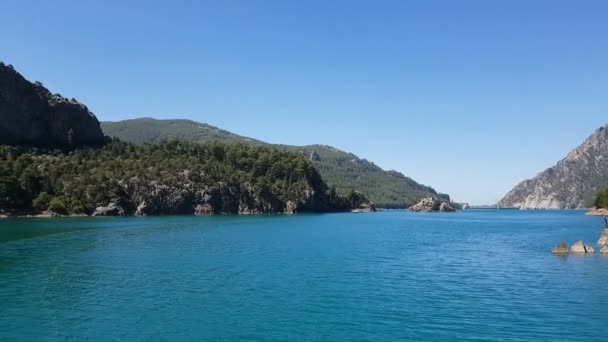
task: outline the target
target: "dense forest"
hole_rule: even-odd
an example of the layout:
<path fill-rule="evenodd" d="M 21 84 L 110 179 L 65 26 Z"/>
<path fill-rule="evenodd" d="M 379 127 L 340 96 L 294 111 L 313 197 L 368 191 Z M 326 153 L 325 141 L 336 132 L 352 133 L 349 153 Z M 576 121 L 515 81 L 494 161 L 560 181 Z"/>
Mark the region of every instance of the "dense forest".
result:
<path fill-rule="evenodd" d="M 5 146 L 0 146 L 0 209 L 6 212 L 51 211 L 61 214 L 81 214 L 144 215 L 148 214 L 281 213 L 345 211 L 367 205 L 368 199 L 356 191 L 340 197 L 334 188 L 328 188 L 311 162 L 303 156 L 273 148 L 240 144 L 169 142 L 158 144 L 135 145 L 116 140 L 100 148 L 85 148 L 67 151 Z"/>

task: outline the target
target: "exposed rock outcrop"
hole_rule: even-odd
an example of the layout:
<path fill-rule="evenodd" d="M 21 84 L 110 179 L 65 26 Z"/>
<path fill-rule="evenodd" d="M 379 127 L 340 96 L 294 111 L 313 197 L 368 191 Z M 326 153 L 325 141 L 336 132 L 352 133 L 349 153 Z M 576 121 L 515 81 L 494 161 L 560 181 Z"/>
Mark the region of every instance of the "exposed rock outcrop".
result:
<path fill-rule="evenodd" d="M 605 246 L 601 248 L 600 253 L 603 254 L 608 254 L 608 246 Z"/>
<path fill-rule="evenodd" d="M 125 215 L 125 210 L 120 206 L 115 203 L 111 203 L 106 206 L 103 206 L 97 207 L 91 216 L 121 216 Z"/>
<path fill-rule="evenodd" d="M 87 145 L 94 146 L 103 144 L 105 139 L 99 123 L 95 116 L 90 112 L 86 106 L 73 99 L 69 100 L 57 94 L 53 94 L 39 82 L 33 83 L 28 81 L 10 66 L 0 62 L 0 144 L 11 145 L 21 145 L 54 148 L 67 148 Z"/>
<path fill-rule="evenodd" d="M 553 254 L 568 254 L 569 252 L 568 245 L 566 242 L 562 242 L 556 246 L 552 251 Z"/>
<path fill-rule="evenodd" d="M 599 191 L 608 188 L 608 125 L 597 130 L 577 148 L 572 151 L 561 161 L 531 179 L 523 181 L 508 193 L 497 203 L 502 207 L 517 207 L 525 209 L 561 209 L 588 208 L 592 206 L 594 197 Z"/>
<path fill-rule="evenodd" d="M 589 253 L 595 253 L 595 250 L 590 246 L 584 244 L 583 241 L 579 241 L 572 245 L 570 250 L 571 252 L 576 254 Z"/>
<path fill-rule="evenodd" d="M 436 198 L 428 197 L 430 198 L 425 198 L 413 206 L 409 208 L 410 211 L 417 212 L 455 212 L 456 210 L 451 205 L 444 201 L 442 201 Z"/>
<path fill-rule="evenodd" d="M 366 204 L 362 204 L 359 208 L 352 209 L 351 212 L 360 213 L 369 213 L 378 211 L 374 203 L 364 203 Z"/>
<path fill-rule="evenodd" d="M 605 228 L 603 232 L 598 241 L 597 244 L 602 246 L 607 245 L 608 245 L 608 228 Z"/>
<path fill-rule="evenodd" d="M 589 211 L 585 214 L 587 215 L 594 216 L 608 216 L 608 209 L 606 208 L 591 208 L 593 209 Z"/>

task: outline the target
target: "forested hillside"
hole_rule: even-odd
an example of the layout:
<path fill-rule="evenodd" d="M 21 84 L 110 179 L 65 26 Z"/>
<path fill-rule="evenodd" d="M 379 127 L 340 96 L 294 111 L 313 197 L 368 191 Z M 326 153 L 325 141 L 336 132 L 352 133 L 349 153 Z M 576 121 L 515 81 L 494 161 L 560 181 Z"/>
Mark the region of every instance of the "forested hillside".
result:
<path fill-rule="evenodd" d="M 136 143 L 155 143 L 174 140 L 206 143 L 214 141 L 230 143 L 238 142 L 247 144 L 272 146 L 292 152 L 300 154 L 309 159 L 318 170 L 324 180 L 331 186 L 335 186 L 337 192 L 343 196 L 353 191 L 360 191 L 378 206 L 392 208 L 403 208 L 408 207 L 427 197 L 436 197 L 449 201 L 449 196 L 437 193 L 433 188 L 422 185 L 398 172 L 394 171 L 385 171 L 376 165 L 353 154 L 325 145 L 294 146 L 286 145 L 273 145 L 257 140 L 237 135 L 209 125 L 188 120 L 157 120 L 149 118 L 144 118 L 115 122 L 102 122 L 101 125 L 106 135 L 119 138 L 120 140 Z"/>
<path fill-rule="evenodd" d="M 120 142 L 114 142 L 98 149 L 88 148 L 66 152 L 5 146 L 0 146 L 0 211 L 41 211 L 49 209 L 60 214 L 76 213 L 107 215 L 145 214 L 284 213 L 342 211 L 361 206 L 367 202 L 364 197 L 354 193 L 347 197 L 340 196 L 327 187 L 315 168 L 305 157 L 275 149 L 239 144 L 200 144 L 174 141 L 155 145 L 138 145 Z"/>

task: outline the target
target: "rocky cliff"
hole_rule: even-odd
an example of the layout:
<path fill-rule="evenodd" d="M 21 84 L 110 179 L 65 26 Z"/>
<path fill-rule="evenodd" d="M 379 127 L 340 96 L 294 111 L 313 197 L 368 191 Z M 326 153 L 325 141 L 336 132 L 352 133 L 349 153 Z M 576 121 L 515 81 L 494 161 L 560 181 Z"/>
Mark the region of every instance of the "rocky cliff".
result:
<path fill-rule="evenodd" d="M 567 209 L 591 207 L 596 193 L 608 187 L 608 125 L 598 129 L 578 147 L 571 152 L 554 166 L 549 168 L 531 179 L 522 182 L 509 192 L 498 204 L 502 206 L 511 206 L 526 209 Z"/>
<path fill-rule="evenodd" d="M 69 100 L 57 94 L 53 94 L 39 82 L 32 83 L 27 80 L 10 66 L 0 62 L 0 144 L 60 148 L 102 145 L 105 139 L 99 123 L 95 116 L 82 104 L 73 99 Z"/>

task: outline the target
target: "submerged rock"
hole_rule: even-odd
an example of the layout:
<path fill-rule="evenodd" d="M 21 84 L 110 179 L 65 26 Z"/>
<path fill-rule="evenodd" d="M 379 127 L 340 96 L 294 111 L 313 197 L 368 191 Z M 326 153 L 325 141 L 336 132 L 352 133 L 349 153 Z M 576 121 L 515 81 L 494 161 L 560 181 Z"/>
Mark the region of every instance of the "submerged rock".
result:
<path fill-rule="evenodd" d="M 425 198 L 413 206 L 409 208 L 410 211 L 419 212 L 455 212 L 456 210 L 449 203 L 440 200 L 436 198 L 428 197 L 430 198 Z"/>
<path fill-rule="evenodd" d="M 553 254 L 568 254 L 569 252 L 568 245 L 566 242 L 562 242 L 558 244 L 552 251 Z"/>
<path fill-rule="evenodd" d="M 590 246 L 585 245 L 583 242 L 584 241 L 579 241 L 572 245 L 571 250 L 572 253 L 580 254 L 583 253 L 595 253 L 595 250 Z"/>

